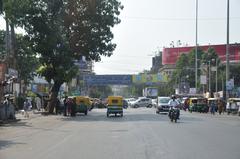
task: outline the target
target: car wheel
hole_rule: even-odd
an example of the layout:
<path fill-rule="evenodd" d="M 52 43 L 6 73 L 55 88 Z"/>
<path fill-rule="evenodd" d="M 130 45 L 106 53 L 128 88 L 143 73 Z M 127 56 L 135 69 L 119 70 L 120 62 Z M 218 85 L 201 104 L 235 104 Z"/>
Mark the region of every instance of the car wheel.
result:
<path fill-rule="evenodd" d="M 152 105 L 150 104 L 146 107 L 151 108 L 152 108 Z"/>
<path fill-rule="evenodd" d="M 134 108 L 138 108 L 139 106 L 138 105 L 134 105 Z"/>
<path fill-rule="evenodd" d="M 159 114 L 161 112 L 157 111 L 156 110 L 156 114 Z"/>

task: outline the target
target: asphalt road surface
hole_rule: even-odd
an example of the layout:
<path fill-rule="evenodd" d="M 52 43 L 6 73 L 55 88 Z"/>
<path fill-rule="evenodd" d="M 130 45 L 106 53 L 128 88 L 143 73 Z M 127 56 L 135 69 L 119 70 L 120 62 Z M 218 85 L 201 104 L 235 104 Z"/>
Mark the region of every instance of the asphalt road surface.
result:
<path fill-rule="evenodd" d="M 30 117 L 30 119 L 23 119 L 16 123 L 0 126 L 0 159 L 94 159 L 240 159 L 240 117 L 236 116 L 201 114 L 195 113 L 181 112 L 181 120 L 177 123 L 171 123 L 166 115 L 160 115 L 156 114 L 154 109 L 142 108 L 125 110 L 123 117 L 114 117 L 106 118 L 106 109 L 95 109 L 86 116 L 80 115 L 74 118 L 59 116 L 47 116 L 35 115 Z"/>

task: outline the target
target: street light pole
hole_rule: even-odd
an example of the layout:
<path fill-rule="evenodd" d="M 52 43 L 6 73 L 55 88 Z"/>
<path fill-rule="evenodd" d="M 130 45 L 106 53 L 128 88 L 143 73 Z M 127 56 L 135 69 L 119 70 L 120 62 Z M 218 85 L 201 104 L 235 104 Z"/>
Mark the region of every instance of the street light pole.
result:
<path fill-rule="evenodd" d="M 197 89 L 198 75 L 198 71 L 197 73 L 198 67 L 198 63 L 197 65 L 198 58 L 197 54 L 198 50 L 197 52 L 198 38 L 198 0 L 196 0 L 196 39 L 195 54 L 195 85 L 196 91 L 197 93 Z"/>
<path fill-rule="evenodd" d="M 211 61 L 208 61 L 209 65 L 209 76 L 208 80 L 209 82 L 209 93 L 211 98 Z"/>
<path fill-rule="evenodd" d="M 226 85 L 229 80 L 229 0 L 227 0 L 227 37 L 226 52 Z M 227 88 L 226 90 L 226 99 L 230 98 L 229 97 L 229 94 Z"/>
<path fill-rule="evenodd" d="M 216 67 L 215 65 L 216 69 L 216 81 L 215 90 L 217 94 L 218 91 L 218 67 L 217 58 L 216 60 Z"/>

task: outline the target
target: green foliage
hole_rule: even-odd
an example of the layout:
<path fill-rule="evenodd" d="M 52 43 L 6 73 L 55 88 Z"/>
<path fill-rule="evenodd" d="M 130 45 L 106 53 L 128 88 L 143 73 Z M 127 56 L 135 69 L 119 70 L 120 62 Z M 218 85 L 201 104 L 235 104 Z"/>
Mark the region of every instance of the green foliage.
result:
<path fill-rule="evenodd" d="M 176 70 L 173 72 L 173 76 L 171 82 L 173 84 L 180 83 L 178 82 L 185 80 L 183 81 L 189 82 L 191 87 L 194 87 L 195 85 L 195 49 L 193 49 L 187 54 L 181 54 L 181 55 L 178 60 L 176 64 Z M 198 66 L 200 66 L 202 57 L 205 53 L 199 48 L 198 49 Z M 198 69 L 198 76 L 200 76 L 200 69 Z"/>
<path fill-rule="evenodd" d="M 5 50 L 6 45 L 5 42 L 5 38 L 6 32 L 4 30 L 0 30 L 0 55 L 2 59 L 4 57 L 2 57 L 5 53 L 6 55 L 6 48 Z"/>
<path fill-rule="evenodd" d="M 38 0 L 40 1 L 22 0 L 17 1 L 11 0 L 3 0 L 4 4 L 3 7 L 7 18 L 16 26 L 20 26 L 24 28 L 28 36 L 34 52 L 36 52 L 39 58 L 40 66 L 38 70 L 39 74 L 45 77 L 48 82 L 53 81 L 54 83 L 51 92 L 51 100 L 49 105 L 50 107 L 49 112 L 53 112 L 54 101 L 58 93 L 60 87 L 62 83 L 70 81 L 77 73 L 77 69 L 74 65 L 74 61 L 79 59 L 80 57 L 84 56 L 88 59 L 97 61 L 101 61 L 100 55 L 110 56 L 117 45 L 112 43 L 113 36 L 111 29 L 114 25 L 120 23 L 120 19 L 118 17 L 122 8 L 121 3 L 117 0 L 51 0 Z"/>
<path fill-rule="evenodd" d="M 88 0 L 69 0 L 66 6 L 67 12 L 64 19 L 64 23 L 67 30 L 67 34 L 69 38 L 70 46 L 76 57 L 84 55 L 88 59 L 97 61 L 101 61 L 101 55 L 107 56 L 111 56 L 113 51 L 117 46 L 111 42 L 113 38 L 113 33 L 112 35 L 111 29 L 114 25 L 120 23 L 120 19 L 118 17 L 120 11 L 123 7 L 119 1 L 115 0 L 92 0 L 91 2 Z"/>
<path fill-rule="evenodd" d="M 86 56 L 89 59 L 99 61 L 101 55 L 110 56 L 117 45 L 111 43 L 113 36 L 111 29 L 114 25 L 119 23 L 118 15 L 120 14 L 119 10 L 122 8 L 121 4 L 116 0 L 91 1 L 85 0 L 61 0 L 47 1 L 49 0 L 33 1 L 25 0 L 16 8 L 10 5 L 13 1 L 8 2 L 5 7 L 11 20 L 16 22 L 18 26 L 23 26 L 33 46 L 34 50 L 38 53 L 41 66 L 38 71 L 41 75 L 45 76 L 48 81 L 52 81 L 60 83 L 67 82 L 76 74 L 76 70 L 73 66 L 74 60 L 78 59 L 82 56 Z"/>
<path fill-rule="evenodd" d="M 27 36 L 25 36 L 18 34 L 16 37 L 16 60 L 17 70 L 19 74 L 19 79 L 24 80 L 26 84 L 27 83 L 33 78 L 33 73 L 37 67 L 38 65 L 38 60 L 36 57 L 36 55 L 31 46 L 31 44 Z M 2 30 L 0 30 L 0 54 L 2 57 L 6 55 L 5 38 L 6 32 Z"/>
<path fill-rule="evenodd" d="M 202 64 L 208 64 L 209 61 L 212 66 L 215 65 L 216 65 L 216 61 L 214 60 L 217 60 L 217 64 L 221 63 L 220 62 L 220 60 L 214 48 L 210 47 L 207 51 L 206 53 L 202 54 L 201 61 Z"/>
<path fill-rule="evenodd" d="M 27 99 L 25 97 L 21 96 L 17 97 L 16 98 L 16 109 L 19 110 L 23 109 L 24 103 L 24 101 Z"/>
<path fill-rule="evenodd" d="M 34 73 L 39 64 L 38 57 L 37 59 L 36 54 L 33 50 L 31 46 L 31 44 L 27 36 L 17 35 L 17 52 L 16 54 L 17 68 L 19 75 L 19 77 L 20 79 L 25 81 L 25 83 L 28 83 L 33 79 Z"/>

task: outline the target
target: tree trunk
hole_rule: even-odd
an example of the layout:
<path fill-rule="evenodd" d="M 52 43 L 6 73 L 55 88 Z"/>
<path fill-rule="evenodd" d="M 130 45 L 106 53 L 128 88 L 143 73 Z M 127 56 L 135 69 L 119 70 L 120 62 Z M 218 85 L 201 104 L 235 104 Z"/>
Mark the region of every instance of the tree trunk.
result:
<path fill-rule="evenodd" d="M 50 98 L 48 104 L 47 109 L 48 107 L 48 112 L 49 114 L 53 114 L 54 113 L 54 109 L 56 106 L 58 93 L 62 84 L 64 83 L 60 82 L 57 82 L 58 81 L 54 82 L 54 83 L 51 89 L 49 97 Z"/>

